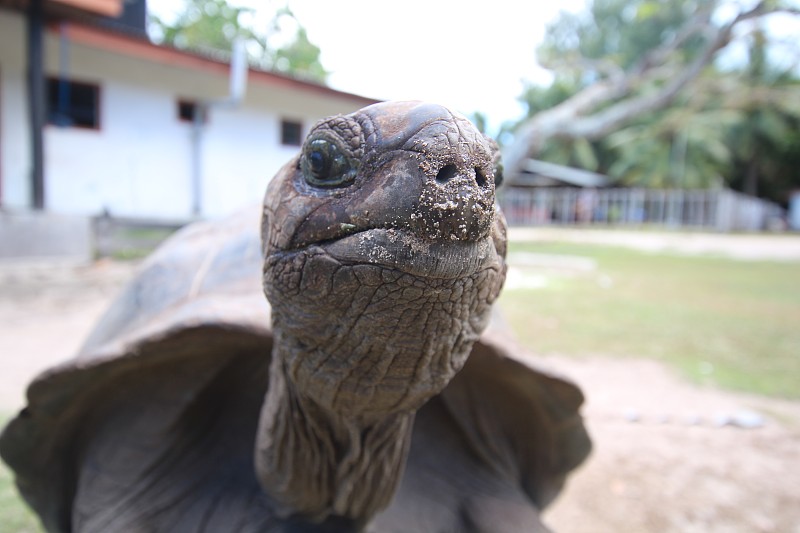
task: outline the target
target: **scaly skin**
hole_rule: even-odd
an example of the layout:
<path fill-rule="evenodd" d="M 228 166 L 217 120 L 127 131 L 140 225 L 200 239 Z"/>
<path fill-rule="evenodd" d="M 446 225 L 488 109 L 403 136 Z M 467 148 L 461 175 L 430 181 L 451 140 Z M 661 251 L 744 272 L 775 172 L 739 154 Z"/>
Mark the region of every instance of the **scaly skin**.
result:
<path fill-rule="evenodd" d="M 441 391 L 459 370 L 488 321 L 490 308 L 500 291 L 505 273 L 505 225 L 494 204 L 497 158 L 497 145 L 483 137 L 468 121 L 439 106 L 402 102 L 373 105 L 353 114 L 323 121 L 310 132 L 300 156 L 285 166 L 268 187 L 262 225 L 265 292 L 272 306 L 275 340 L 269 390 L 261 418 L 255 460 L 260 481 L 285 516 L 297 516 L 314 523 L 340 519 L 358 530 L 391 501 L 405 463 L 414 413 L 428 399 Z"/>

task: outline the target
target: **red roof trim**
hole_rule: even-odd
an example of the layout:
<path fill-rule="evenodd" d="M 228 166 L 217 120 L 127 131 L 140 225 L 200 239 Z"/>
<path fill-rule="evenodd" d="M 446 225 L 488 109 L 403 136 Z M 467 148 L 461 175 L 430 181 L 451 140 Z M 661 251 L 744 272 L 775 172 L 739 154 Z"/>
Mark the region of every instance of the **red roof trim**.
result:
<path fill-rule="evenodd" d="M 123 9 L 122 0 L 52 0 L 53 3 L 61 4 L 85 11 L 102 15 L 114 18 L 119 17 L 122 13 Z"/>
<path fill-rule="evenodd" d="M 65 26 L 53 25 L 50 29 L 54 32 L 66 30 L 71 41 L 93 47 L 172 66 L 201 70 L 227 76 L 230 66 L 226 63 L 168 46 L 157 45 L 143 39 L 88 26 L 71 23 Z M 381 101 L 354 94 L 336 90 L 325 86 L 299 80 L 282 75 L 250 68 L 248 75 L 248 81 L 294 90 L 306 91 L 326 96 L 345 99 L 365 106 Z"/>

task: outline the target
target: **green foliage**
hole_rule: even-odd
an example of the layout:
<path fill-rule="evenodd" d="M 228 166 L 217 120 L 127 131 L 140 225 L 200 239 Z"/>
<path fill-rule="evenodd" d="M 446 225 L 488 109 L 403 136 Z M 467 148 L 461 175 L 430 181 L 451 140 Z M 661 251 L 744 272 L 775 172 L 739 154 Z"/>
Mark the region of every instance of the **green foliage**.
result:
<path fill-rule="evenodd" d="M 767 39 L 763 30 L 759 28 L 750 36 L 749 62 L 740 75 L 741 85 L 754 92 L 760 90 L 765 86 L 772 88 L 773 97 L 765 102 L 753 102 L 743 106 L 743 118 L 726 132 L 728 143 L 736 148 L 730 174 L 730 183 L 749 194 L 761 194 L 783 202 L 787 200 L 787 193 L 800 186 L 800 180 L 794 179 L 800 160 L 800 91 L 800 85 L 791 72 L 777 69 L 767 61 Z"/>
<path fill-rule="evenodd" d="M 250 62 L 266 68 L 324 83 L 328 75 L 320 61 L 320 49 L 309 40 L 306 31 L 287 7 L 276 10 L 271 24 L 267 32 L 256 32 L 250 24 L 255 12 L 252 8 L 230 6 L 225 0 L 185 0 L 184 8 L 174 21 L 165 21 L 152 14 L 150 24 L 150 33 L 155 40 L 181 48 L 229 53 L 236 38 L 244 38 Z"/>
<path fill-rule="evenodd" d="M 729 167 L 733 159 L 732 151 L 726 143 L 726 132 L 740 121 L 741 114 L 735 110 L 719 109 L 695 110 L 690 107 L 682 106 L 669 109 L 616 132 L 608 137 L 606 145 L 614 151 L 614 160 L 607 172 L 622 183 L 659 188 L 711 188 L 720 185 L 723 181 L 721 169 Z"/>
<path fill-rule="evenodd" d="M 245 15 L 252 14 L 253 9 L 229 6 L 225 0 L 187 0 L 184 10 L 173 23 L 169 24 L 154 15 L 151 18 L 151 32 L 156 31 L 159 41 L 181 48 L 207 48 L 224 51 L 229 51 L 235 38 L 239 36 L 249 40 L 257 40 L 256 35 L 242 24 Z"/>
<path fill-rule="evenodd" d="M 797 282 L 797 263 L 742 261 L 710 256 L 684 256 L 646 253 L 611 247 L 554 243 L 512 244 L 509 249 L 512 266 L 515 252 L 530 252 L 590 258 L 597 262 L 597 270 L 592 272 L 547 272 L 547 285 L 540 289 L 506 288 L 500 300 L 501 309 L 521 341 L 537 354 L 553 353 L 577 357 L 596 356 L 651 358 L 669 363 L 694 381 L 747 392 L 799 399 L 800 351 L 800 287 Z"/>
<path fill-rule="evenodd" d="M 302 75 L 319 81 L 323 81 L 327 78 L 328 73 L 324 68 L 319 60 L 320 52 L 320 48 L 309 41 L 306 30 L 300 27 L 292 40 L 285 46 L 275 50 L 274 66 L 280 71 Z"/>
<path fill-rule="evenodd" d="M 575 79 L 563 73 L 559 74 L 550 86 L 543 87 L 527 83 L 519 100 L 526 108 L 526 118 L 532 117 L 538 113 L 556 106 L 575 94 L 580 88 L 579 82 Z"/>
<path fill-rule="evenodd" d="M 562 67 L 571 75 L 590 83 L 605 76 L 603 64 L 627 70 L 643 59 L 645 54 L 673 37 L 694 13 L 702 9 L 708 9 L 713 3 L 706 0 L 592 0 L 585 12 L 576 14 L 565 12 L 547 27 L 544 41 L 538 52 L 540 61 L 554 69 Z M 691 39 L 678 49 L 683 56 L 692 56 L 699 48 L 699 39 Z"/>
<path fill-rule="evenodd" d="M 13 481 L 13 475 L 4 463 L 0 460 L 0 533 L 38 533 L 44 531 L 34 514 L 21 498 Z M 0 427 L 4 427 L 8 420 L 7 416 L 0 416 Z"/>
<path fill-rule="evenodd" d="M 479 111 L 475 111 L 469 118 L 470 120 L 476 127 L 480 132 L 486 134 L 488 125 L 488 120 L 487 116 L 483 113 Z"/>
<path fill-rule="evenodd" d="M 740 41 L 748 46 L 748 57 L 728 62 L 725 69 L 712 64 L 665 109 L 636 117 L 602 139 L 579 139 L 555 135 L 542 141 L 537 158 L 605 173 L 621 184 L 655 187 L 711 187 L 724 185 L 786 203 L 789 191 L 800 187 L 800 175 L 795 170 L 800 163 L 800 86 L 796 73 L 796 62 L 780 69 L 769 54 L 770 35 L 756 22 Z M 591 111 L 597 114 L 622 101 L 654 94 L 664 85 L 684 71 L 703 47 L 703 31 L 680 41 L 660 65 L 661 76 L 639 76 L 654 60 L 652 51 L 673 42 L 694 24 L 715 24 L 720 6 L 733 7 L 724 0 L 592 0 L 585 11 L 577 14 L 565 13 L 548 26 L 545 39 L 538 51 L 540 61 L 554 71 L 554 81 L 547 87 L 527 86 L 521 97 L 528 109 L 525 120 L 566 101 L 590 86 L 625 76 L 632 80 L 622 96 Z"/>

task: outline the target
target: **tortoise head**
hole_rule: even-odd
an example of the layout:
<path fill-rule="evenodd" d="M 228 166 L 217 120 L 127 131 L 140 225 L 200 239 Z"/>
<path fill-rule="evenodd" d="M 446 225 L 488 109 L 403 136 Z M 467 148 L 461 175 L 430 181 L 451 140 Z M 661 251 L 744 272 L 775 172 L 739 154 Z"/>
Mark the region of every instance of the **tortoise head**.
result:
<path fill-rule="evenodd" d="M 311 130 L 298 156 L 287 164 L 270 183 L 265 199 L 262 226 L 264 254 L 264 289 L 273 309 L 273 326 L 286 374 L 296 387 L 324 407 L 340 412 L 366 416 L 413 410 L 441 390 L 462 366 L 472 346 L 487 323 L 491 304 L 499 293 L 505 274 L 505 224 L 495 204 L 495 186 L 499 179 L 498 146 L 478 132 L 470 122 L 440 106 L 413 102 L 375 104 L 352 114 L 324 119 Z"/>

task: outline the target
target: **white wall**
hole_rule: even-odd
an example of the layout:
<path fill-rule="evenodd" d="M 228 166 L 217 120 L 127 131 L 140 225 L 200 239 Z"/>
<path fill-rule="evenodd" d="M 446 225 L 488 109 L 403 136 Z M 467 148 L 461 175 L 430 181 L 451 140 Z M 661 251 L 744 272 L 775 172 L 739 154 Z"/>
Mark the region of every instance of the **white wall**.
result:
<path fill-rule="evenodd" d="M 1 205 L 14 208 L 27 207 L 30 203 L 30 137 L 28 125 L 25 66 L 26 43 L 24 29 L 24 18 L 14 13 L 0 9 L 0 188 Z"/>
<path fill-rule="evenodd" d="M 269 180 L 299 151 L 299 147 L 281 145 L 281 119 L 300 121 L 303 126 L 303 136 L 319 120 L 331 115 L 355 111 L 361 106 L 350 102 L 338 101 L 314 94 L 308 94 L 251 83 L 243 105 L 234 110 L 222 108 L 212 110 L 204 135 L 203 162 L 203 212 L 210 216 L 219 216 L 229 213 L 242 206 L 260 202 Z"/>
<path fill-rule="evenodd" d="M 230 212 L 240 206 L 259 202 L 262 198 L 268 182 L 286 162 L 298 152 L 298 147 L 281 145 L 280 138 L 281 119 L 286 117 L 277 112 L 258 108 L 246 101 L 243 106 L 236 110 L 214 109 L 205 132 L 203 156 L 203 208 L 210 215 L 221 215 Z M 305 131 L 320 117 L 302 119 Z M 297 115 L 293 114 L 290 118 L 297 121 Z"/>
<path fill-rule="evenodd" d="M 100 130 L 46 127 L 46 203 L 48 208 L 59 212 L 93 214 L 106 210 L 117 216 L 139 216 L 163 218 L 186 218 L 191 214 L 189 125 L 176 119 L 175 97 L 167 92 L 110 81 L 100 82 Z"/>
<path fill-rule="evenodd" d="M 47 208 L 55 212 L 93 215 L 106 209 L 114 215 L 176 219 L 186 219 L 192 215 L 192 125 L 177 118 L 177 99 L 220 100 L 227 95 L 227 79 L 224 74 L 156 63 L 71 42 L 67 67 L 71 79 L 100 85 L 100 129 L 45 127 L 45 184 Z M 280 119 L 302 119 L 305 133 L 320 117 L 355 110 L 359 105 L 347 100 L 310 92 L 275 87 L 251 79 L 244 103 L 237 109 L 213 108 L 202 135 L 202 216 L 219 217 L 261 200 L 268 181 L 298 149 L 280 145 Z M 25 79 L 20 76 L 25 57 L 7 53 L 8 48 L 19 49 L 24 40 L 24 22 L 20 16 L 16 22 L 0 11 L 0 81 L 2 85 L 2 136 L 0 140 L 4 205 L 28 205 L 28 139 L 22 130 L 27 128 L 27 115 L 24 104 Z M 46 71 L 52 75 L 59 72 L 59 36 L 50 34 L 46 43 Z M 15 130 L 9 135 L 9 124 Z M 13 31 L 5 31 L 4 23 Z"/>

